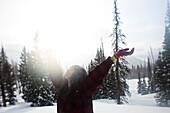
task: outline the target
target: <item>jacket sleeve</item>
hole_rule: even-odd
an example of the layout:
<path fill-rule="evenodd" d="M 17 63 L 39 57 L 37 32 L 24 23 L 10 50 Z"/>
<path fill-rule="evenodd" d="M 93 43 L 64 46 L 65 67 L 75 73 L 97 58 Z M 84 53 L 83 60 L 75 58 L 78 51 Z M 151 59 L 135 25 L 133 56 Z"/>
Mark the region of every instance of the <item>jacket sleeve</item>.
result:
<path fill-rule="evenodd" d="M 96 89 L 97 87 L 101 85 L 103 79 L 107 74 L 113 63 L 113 62 L 109 56 L 108 58 L 101 63 L 92 70 L 91 70 L 89 74 L 86 78 L 84 83 L 83 84 L 83 89 L 86 96 L 90 96 Z"/>
<path fill-rule="evenodd" d="M 52 77 L 51 78 L 52 82 L 56 89 L 59 88 L 59 85 L 62 80 L 62 77 L 61 76 L 57 76 L 54 74 L 50 76 Z"/>
<path fill-rule="evenodd" d="M 67 85 L 67 80 L 62 77 L 61 75 L 57 76 L 56 74 L 52 74 L 51 77 L 52 82 L 55 87 L 56 90 L 58 94 L 60 90 L 60 89 L 64 87 L 63 86 Z"/>

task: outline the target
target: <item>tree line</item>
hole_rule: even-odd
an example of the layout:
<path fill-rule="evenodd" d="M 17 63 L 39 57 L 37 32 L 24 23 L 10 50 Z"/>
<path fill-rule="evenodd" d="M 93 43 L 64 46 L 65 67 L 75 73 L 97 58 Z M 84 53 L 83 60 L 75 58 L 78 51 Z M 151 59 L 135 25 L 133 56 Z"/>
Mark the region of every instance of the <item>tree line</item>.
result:
<path fill-rule="evenodd" d="M 157 57 L 156 62 L 153 58 L 152 48 L 151 50 L 151 54 L 147 61 L 147 65 L 146 66 L 146 62 L 144 66 L 140 65 L 136 66 L 132 66 L 132 70 L 130 76 L 130 77 L 134 78 L 138 78 L 138 93 L 143 95 L 145 94 L 156 93 L 155 99 L 157 103 L 161 106 L 170 106 L 170 6 L 168 1 L 167 6 L 167 11 L 165 19 L 165 32 L 163 44 L 163 50 L 159 52 L 158 59 Z"/>
<path fill-rule="evenodd" d="M 22 98 L 27 102 L 31 102 L 31 106 L 45 106 L 52 105 L 56 100 L 57 95 L 54 87 L 49 76 L 48 70 L 50 65 L 51 59 L 55 65 L 55 74 L 62 74 L 62 70 L 61 66 L 57 61 L 52 51 L 41 51 L 38 46 L 38 36 L 36 33 L 35 40 L 35 45 L 33 50 L 29 51 L 24 47 L 21 54 L 20 61 L 18 65 L 9 61 L 6 55 L 5 51 L 3 47 L 1 48 L 0 59 L 0 106 L 7 106 L 7 103 L 11 105 L 17 103 L 16 93 L 18 89 L 20 94 L 22 94 Z M 156 92 L 155 100 L 161 105 L 170 106 L 170 8 L 168 4 L 167 12 L 165 22 L 165 33 L 163 45 L 163 51 L 160 51 L 157 61 L 151 63 L 149 56 L 147 62 L 147 66 L 138 65 L 137 67 L 132 67 L 132 72 L 134 72 L 138 79 L 138 93 L 143 95 Z M 97 88 L 93 95 L 93 99 L 100 99 L 104 98 L 111 99 L 115 99 L 119 105 L 127 101 L 126 95 L 130 96 L 129 87 L 126 81 L 127 77 L 130 73 L 130 69 L 127 65 L 128 63 L 124 57 L 119 59 L 115 63 L 111 68 L 107 76 L 103 80 L 103 82 L 101 86 Z M 111 34 L 112 40 L 112 45 L 114 52 L 123 47 L 119 46 L 122 44 L 127 45 L 124 41 L 125 36 L 120 28 L 120 19 L 118 10 L 117 5 L 117 0 L 114 0 L 114 22 L 115 24 L 113 29 L 113 33 Z M 91 60 L 87 68 L 88 72 L 101 62 L 106 58 L 104 51 L 103 42 L 101 46 L 97 51 L 95 58 Z"/>
<path fill-rule="evenodd" d="M 165 21 L 165 32 L 163 44 L 163 50 L 159 52 L 159 55 L 157 61 L 154 63 L 156 64 L 155 69 L 155 79 L 156 85 L 155 83 L 156 90 L 156 94 L 155 98 L 158 103 L 163 106 L 170 106 L 170 6 L 168 1 L 167 10 Z"/>
<path fill-rule="evenodd" d="M 129 87 L 126 83 L 126 79 L 138 79 L 138 84 L 137 88 L 138 94 L 144 95 L 154 93 L 156 94 L 155 97 L 156 102 L 161 106 L 170 106 L 170 10 L 169 1 L 167 4 L 167 11 L 165 21 L 165 32 L 163 44 L 163 50 L 159 52 L 158 58 L 155 60 L 153 56 L 152 48 L 150 48 L 149 56 L 143 65 L 132 66 L 130 70 L 127 66 L 128 62 L 124 59 L 118 59 L 121 61 L 116 62 L 116 64 L 112 67 L 110 71 L 103 81 L 102 85 L 94 92 L 93 97 L 95 99 L 104 99 L 104 98 L 117 100 L 118 105 L 119 104 L 127 101 L 125 96 L 129 95 L 130 97 Z M 114 33 L 112 34 L 113 38 L 113 43 L 114 49 L 115 51 L 117 47 L 120 48 L 117 43 L 122 41 L 123 45 L 125 43 L 121 37 L 126 36 L 121 33 L 121 29 L 119 29 L 119 18 L 120 20 L 119 14 L 117 11 L 117 1 L 115 0 L 115 13 L 114 11 L 115 16 L 114 23 L 115 21 Z M 95 57 L 93 61 L 92 59 L 88 66 L 88 71 L 89 71 L 106 58 L 104 54 L 104 50 L 102 45 L 101 47 L 97 49 L 96 57 Z M 118 62 L 118 66 L 117 68 L 117 64 Z M 118 31 L 120 32 L 115 32 Z"/>
<path fill-rule="evenodd" d="M 20 59 L 21 60 L 17 68 L 18 68 L 18 73 L 16 73 L 17 78 L 17 82 L 15 82 L 19 88 L 20 93 L 22 94 L 22 98 L 27 102 L 32 102 L 31 106 L 35 106 L 50 105 L 54 102 L 57 94 L 56 93 L 50 79 L 49 80 L 48 73 L 48 64 L 50 59 L 55 59 L 54 57 L 52 53 L 47 53 L 49 54 L 42 55 L 42 50 L 41 52 L 38 48 L 37 40 L 37 36 L 36 34 L 35 41 L 35 45 L 34 50 L 30 51 L 26 51 L 26 48 L 23 48 Z M 103 84 L 95 91 L 93 95 L 93 99 L 105 98 L 116 99 L 118 104 L 122 104 L 123 102 L 127 102 L 126 95 L 130 95 L 129 88 L 129 87 L 126 82 L 126 77 L 130 70 L 127 66 L 127 62 L 125 58 L 122 58 L 117 61 L 116 62 L 111 69 L 108 76 L 103 80 Z M 114 0 L 114 21 L 115 25 L 113 29 L 113 32 L 110 37 L 114 38 L 112 43 L 114 52 L 118 51 L 118 49 L 122 49 L 121 48 L 120 44 L 125 44 L 124 40 L 125 36 L 120 28 L 120 19 L 118 10 L 117 5 L 117 0 Z M 88 65 L 88 70 L 90 70 L 105 59 L 103 46 L 97 50 L 96 58 L 90 62 L 89 67 Z M 7 97 L 6 98 L 7 93 L 6 91 L 7 89 L 5 81 L 2 79 L 6 77 L 2 72 L 1 83 L 2 96 L 4 103 L 6 103 Z M 61 75 L 62 70 L 60 65 L 58 64 L 56 60 L 55 60 L 56 64 L 56 73 L 60 73 Z M 13 91 L 14 93 L 16 89 L 14 87 Z"/>
<path fill-rule="evenodd" d="M 17 101 L 17 91 L 21 95 L 25 102 L 30 102 L 32 107 L 33 106 L 46 106 L 53 105 L 53 103 L 57 101 L 56 100 L 57 95 L 55 89 L 49 76 L 48 69 L 49 63 L 52 60 L 55 66 L 55 73 L 58 74 L 58 72 L 62 72 L 61 66 L 60 65 L 57 61 L 53 52 L 49 50 L 47 51 L 42 51 L 38 48 L 37 35 L 36 33 L 35 40 L 35 46 L 33 50 L 31 51 L 27 51 L 25 47 L 23 49 L 21 53 L 19 65 L 11 65 L 8 60 L 3 47 L 2 47 L 0 55 L 0 67 L 0 93 L 0 106 L 7 106 L 7 104 L 12 105 L 16 103 Z"/>
<path fill-rule="evenodd" d="M 1 90 L 0 95 L 2 101 L 0 101 L 0 105 L 1 107 L 3 102 L 3 106 L 7 106 L 6 102 L 7 104 L 7 102 L 11 105 L 15 104 L 16 96 L 15 92 L 17 88 L 16 83 L 17 74 L 15 70 L 16 65 L 13 64 L 13 65 L 9 63 L 9 62 L 6 55 L 4 48 L 2 46 L 0 54 L 0 92 Z"/>
<path fill-rule="evenodd" d="M 100 99 L 104 98 L 111 99 L 115 99 L 117 103 L 118 104 L 122 104 L 126 102 L 128 102 L 126 97 L 131 95 L 129 91 L 129 87 L 126 81 L 126 79 L 130 71 L 129 67 L 127 65 L 128 63 L 124 56 L 123 58 L 118 59 L 112 66 L 109 73 L 108 74 L 103 80 L 102 85 L 98 87 L 96 91 L 94 92 L 93 97 L 95 99 Z M 122 22 L 120 20 L 120 15 L 119 17 L 120 12 L 118 11 L 117 0 L 114 0 L 114 17 L 113 21 L 114 25 L 112 34 L 110 36 L 112 41 L 111 41 L 113 52 L 113 54 L 119 50 L 120 49 L 122 49 L 122 45 L 125 45 L 126 47 L 126 44 L 124 40 L 126 37 L 123 33 L 121 27 L 120 27 Z M 104 60 L 105 58 L 103 44 L 102 44 L 100 48 L 97 49 L 96 57 L 92 60 L 88 66 L 88 71 L 89 71 Z"/>
<path fill-rule="evenodd" d="M 146 65 L 142 66 L 141 64 L 141 66 L 137 65 L 136 72 L 137 70 L 138 82 L 138 88 L 137 86 L 138 90 L 138 94 L 147 95 L 145 94 L 155 93 L 155 83 L 154 68 L 155 68 L 154 65 L 151 65 L 150 58 L 148 57 L 147 63 L 147 67 Z"/>
<path fill-rule="evenodd" d="M 117 65 L 113 65 L 110 70 L 108 74 L 107 74 L 103 80 L 101 85 L 96 89 L 92 96 L 94 100 L 99 99 L 112 99 L 117 100 L 117 89 L 116 84 L 117 86 L 116 82 L 117 84 L 115 73 L 116 75 L 115 70 L 115 66 Z M 101 47 L 98 48 L 96 54 L 95 58 L 93 59 L 91 59 L 90 63 L 88 65 L 88 72 L 89 72 L 104 60 L 106 59 L 106 57 L 104 51 L 103 42 L 101 42 Z M 126 97 L 127 95 L 129 96 L 131 95 L 129 91 L 129 87 L 127 83 L 126 84 L 126 77 L 122 78 L 119 78 L 123 80 L 119 83 L 121 83 L 120 85 L 122 86 L 120 90 L 120 92 L 121 104 L 125 102 L 129 102 L 128 101 Z M 125 81 L 123 81 L 124 79 Z"/>

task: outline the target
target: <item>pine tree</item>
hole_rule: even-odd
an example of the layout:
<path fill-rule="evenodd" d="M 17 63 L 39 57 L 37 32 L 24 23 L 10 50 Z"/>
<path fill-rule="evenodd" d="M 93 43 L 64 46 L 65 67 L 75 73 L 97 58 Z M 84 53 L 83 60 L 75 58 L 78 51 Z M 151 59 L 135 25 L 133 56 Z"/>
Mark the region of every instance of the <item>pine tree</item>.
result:
<path fill-rule="evenodd" d="M 155 76 L 154 78 L 155 72 L 155 63 L 154 59 L 153 55 L 154 57 L 151 46 L 150 48 L 150 53 L 148 59 L 148 68 L 147 66 L 148 74 L 148 89 L 149 93 L 155 93 Z"/>
<path fill-rule="evenodd" d="M 143 70 L 142 76 L 143 74 L 142 79 L 141 90 L 141 94 L 144 95 L 148 94 L 148 91 L 146 81 L 146 74 L 147 76 L 146 69 L 147 71 L 146 66 L 146 65 L 145 63 L 143 68 L 141 64 L 141 66 L 142 72 Z"/>
<path fill-rule="evenodd" d="M 156 101 L 161 105 L 170 106 L 170 8 L 169 3 L 168 1 L 167 11 L 165 21 L 165 32 L 163 46 L 162 58 L 162 62 L 156 66 L 162 67 L 160 66 L 163 65 L 161 76 L 160 74 L 159 72 L 158 74 L 158 70 L 160 70 L 160 68 L 157 68 L 156 71 L 157 72 L 156 75 L 156 81 L 157 79 L 156 83 L 157 89 L 156 88 L 157 96 Z M 158 81 L 158 79 L 160 75 L 161 77 L 161 81 Z"/>
<path fill-rule="evenodd" d="M 155 92 L 154 83 L 154 78 L 152 73 L 152 69 L 150 61 L 150 58 L 148 56 L 148 64 L 147 68 L 148 72 L 148 90 L 150 93 L 154 93 Z"/>
<path fill-rule="evenodd" d="M 150 58 L 148 56 L 148 62 L 147 60 L 148 66 L 147 64 L 148 77 L 148 91 L 151 91 L 151 84 L 152 74 L 151 69 Z"/>
<path fill-rule="evenodd" d="M 156 87 L 155 85 L 156 89 L 156 94 L 155 98 L 157 103 L 161 105 L 165 105 L 163 104 L 166 103 L 166 95 L 165 90 L 166 92 L 165 85 L 166 87 L 165 80 L 165 76 L 163 76 L 164 74 L 164 66 L 162 57 L 162 53 L 160 51 L 159 54 L 158 58 L 156 62 L 156 68 L 155 77 Z"/>
<path fill-rule="evenodd" d="M 144 75 L 142 79 L 144 80 L 142 80 L 141 89 L 141 94 L 144 95 L 148 94 L 146 82 Z"/>
<path fill-rule="evenodd" d="M 10 64 L 9 64 L 4 48 L 2 47 L 1 51 L 1 55 L 0 62 L 1 60 L 0 73 L 1 89 L 3 102 L 3 106 L 5 107 L 7 106 L 6 102 L 9 102 L 10 106 L 11 105 L 15 104 L 16 98 L 15 92 L 16 90 L 16 80 L 12 65 Z"/>
<path fill-rule="evenodd" d="M 21 54 L 20 58 L 19 71 L 18 78 L 19 76 L 19 83 L 21 88 L 20 89 L 20 93 L 24 93 L 23 94 L 22 98 L 27 102 L 28 101 L 28 97 L 31 95 L 27 95 L 29 91 L 29 84 L 31 81 L 29 79 L 28 65 L 29 53 L 26 52 L 26 48 L 24 47 Z"/>
<path fill-rule="evenodd" d="M 6 76 L 5 79 L 6 77 L 6 86 L 5 84 L 6 88 L 6 92 L 7 100 L 9 103 L 9 105 L 14 105 L 16 101 L 16 97 L 15 93 L 16 89 L 16 80 L 14 71 L 12 65 L 8 63 L 8 62 L 7 60 L 4 66 L 4 72 Z"/>
<path fill-rule="evenodd" d="M 126 82 L 126 77 L 130 71 L 130 70 L 127 66 L 128 62 L 123 58 L 119 58 L 121 59 L 118 59 L 116 63 L 115 68 L 112 69 L 115 69 L 115 75 L 114 75 L 116 78 L 116 94 L 117 104 L 119 104 L 123 103 L 124 100 L 126 103 L 126 94 L 130 96 L 129 87 L 127 83 Z M 113 34 L 110 36 L 113 36 L 113 42 L 112 44 L 114 48 L 114 52 L 115 52 L 122 48 L 120 48 L 120 44 L 125 44 L 124 40 L 123 42 L 125 36 L 122 32 L 122 30 L 120 28 L 120 22 L 121 24 L 119 14 L 117 6 L 117 0 L 114 0 L 114 21 L 115 27 L 113 29 Z"/>
<path fill-rule="evenodd" d="M 95 65 L 93 60 L 91 58 L 90 64 L 88 64 L 88 72 L 90 72 L 94 67 L 95 69 Z"/>
<path fill-rule="evenodd" d="M 30 89 L 32 93 L 30 97 L 29 97 L 32 104 L 31 106 L 40 106 L 53 105 L 52 103 L 54 99 L 53 98 L 51 90 L 50 92 L 51 87 L 51 83 L 49 83 L 48 73 L 47 73 L 44 62 L 42 61 L 44 61 L 41 55 L 41 51 L 39 50 L 38 43 L 38 35 L 37 33 L 34 39 L 35 43 L 35 48 L 32 52 L 31 50 L 30 57 L 31 55 L 30 59 L 28 59 L 30 64 L 28 64 L 28 70 L 30 70 L 32 71 L 29 71 L 30 77 Z"/>
<path fill-rule="evenodd" d="M 115 75 L 114 77 L 115 73 L 114 69 L 115 70 L 114 68 L 116 68 L 112 66 L 108 75 L 108 82 L 107 82 L 109 90 L 108 93 L 109 99 L 116 99 L 116 78 Z"/>
<path fill-rule="evenodd" d="M 22 98 L 27 102 L 32 102 L 33 98 L 32 100 L 32 93 L 34 89 L 33 90 L 32 83 L 34 82 L 34 78 L 32 77 L 34 70 L 33 68 L 34 64 L 33 60 L 31 59 L 33 59 L 30 53 L 28 52 L 27 51 L 26 58 L 26 64 L 22 65 L 25 67 L 23 67 L 23 71 L 22 72 L 23 72 L 23 76 L 21 72 L 21 74 L 20 76 L 24 79 L 24 77 L 26 77 L 22 84 L 22 88 L 23 94 Z M 22 70 L 22 68 L 20 69 Z"/>
<path fill-rule="evenodd" d="M 6 107 L 7 105 L 6 104 L 6 100 L 5 87 L 5 78 L 4 69 L 4 65 L 7 59 L 6 54 L 5 56 L 5 52 L 3 47 L 2 45 L 1 51 L 1 55 L 0 59 L 1 57 L 0 62 L 1 60 L 0 65 L 0 76 L 1 88 L 1 92 L 2 96 L 3 106 Z"/>
<path fill-rule="evenodd" d="M 63 75 L 63 71 L 61 65 L 56 59 L 55 55 L 54 54 L 51 50 L 49 52 L 49 49 L 46 53 L 47 56 L 45 57 L 46 61 L 45 65 L 47 66 L 44 68 L 49 69 L 50 69 L 50 73 L 51 71 L 54 75 L 58 76 L 62 76 Z M 51 80 L 49 70 L 46 70 L 48 77 L 47 76 L 48 80 L 47 79 L 49 87 L 49 88 L 51 92 L 51 96 L 53 97 L 53 102 L 55 102 L 57 97 L 57 93 L 55 88 Z"/>
<path fill-rule="evenodd" d="M 89 72 L 104 60 L 106 59 L 105 55 L 104 54 L 103 42 L 101 42 L 102 48 L 101 46 L 98 50 L 97 48 L 96 58 L 95 56 L 94 61 L 92 59 L 91 61 L 88 67 L 89 67 Z M 107 85 L 106 80 L 107 82 L 106 78 L 107 80 L 107 75 L 103 80 L 102 84 L 97 88 L 93 94 L 93 99 L 97 99 L 108 98 L 107 93 L 108 90 L 106 89 L 108 89 L 106 85 Z"/>
<path fill-rule="evenodd" d="M 25 53 L 27 52 L 26 51 L 24 48 L 21 56 L 20 68 L 19 70 L 20 74 L 19 75 L 21 83 L 23 95 L 23 99 L 27 102 L 32 102 L 31 106 L 44 106 L 53 105 L 54 100 L 55 101 L 54 97 L 56 97 L 54 92 L 54 88 L 50 79 L 49 76 L 47 65 L 47 59 L 45 59 L 45 56 L 43 56 L 41 51 L 39 50 L 38 43 L 38 34 L 36 34 L 35 39 L 35 47 L 33 51 Z"/>
<path fill-rule="evenodd" d="M 113 70 L 114 67 L 112 67 L 110 71 L 103 80 L 101 85 L 97 88 L 93 94 L 93 99 L 116 99 L 116 79 L 115 81 L 116 77 L 112 75 L 116 74 L 115 73 Z M 98 49 L 97 50 L 96 56 L 93 61 L 92 59 L 90 63 L 88 66 L 88 72 L 89 72 L 94 68 L 100 63 L 107 58 L 105 57 L 104 52 L 103 42 L 101 42 L 101 47 Z"/>
<path fill-rule="evenodd" d="M 14 76 L 15 79 L 16 91 L 19 91 L 20 89 L 19 83 L 18 72 L 18 63 L 12 60 L 11 59 L 12 72 Z"/>
<path fill-rule="evenodd" d="M 165 22 L 165 33 L 163 45 L 163 59 L 165 66 L 166 70 L 165 68 L 165 79 L 166 81 L 165 80 L 166 87 L 165 85 L 166 91 L 165 90 L 166 98 L 166 105 L 169 106 L 170 106 L 170 6 L 168 1 L 168 3 L 167 12 Z"/>
<path fill-rule="evenodd" d="M 141 88 L 142 86 L 141 76 L 140 69 L 139 65 L 137 65 L 138 78 L 138 94 L 141 94 L 142 90 Z"/>

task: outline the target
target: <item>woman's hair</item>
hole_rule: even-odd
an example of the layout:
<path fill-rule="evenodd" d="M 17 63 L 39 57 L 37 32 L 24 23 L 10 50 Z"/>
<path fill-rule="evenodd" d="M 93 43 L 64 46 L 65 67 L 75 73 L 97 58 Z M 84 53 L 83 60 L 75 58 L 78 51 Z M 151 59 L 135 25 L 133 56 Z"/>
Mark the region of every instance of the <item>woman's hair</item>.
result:
<path fill-rule="evenodd" d="M 67 82 L 62 85 L 64 85 L 62 89 L 61 88 L 61 92 L 62 92 L 60 96 L 63 96 L 64 99 L 66 96 L 66 99 L 68 95 L 69 97 L 69 95 L 77 90 L 78 90 L 78 89 L 83 83 L 87 75 L 87 73 L 85 69 L 80 66 L 76 65 L 72 65 L 74 66 L 71 66 L 69 70 L 72 70 L 73 72 L 70 78 L 69 77 L 70 81 L 70 87 L 68 87 L 68 83 L 67 79 L 65 82 Z"/>
<path fill-rule="evenodd" d="M 80 66 L 76 65 L 74 65 L 70 67 L 70 70 L 73 70 L 73 72 L 70 78 L 70 81 L 71 87 L 69 87 L 73 90 L 77 90 L 78 87 L 82 85 L 87 75 L 87 73 L 85 69 Z"/>

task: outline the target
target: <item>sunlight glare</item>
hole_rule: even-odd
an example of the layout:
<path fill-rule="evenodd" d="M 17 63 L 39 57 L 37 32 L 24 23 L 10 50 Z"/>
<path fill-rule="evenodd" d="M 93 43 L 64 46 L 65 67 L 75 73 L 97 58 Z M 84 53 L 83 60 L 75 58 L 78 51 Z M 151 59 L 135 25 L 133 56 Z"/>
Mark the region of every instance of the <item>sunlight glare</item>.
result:
<path fill-rule="evenodd" d="M 41 35 L 40 38 L 40 47 L 45 50 L 46 49 L 51 49 L 53 51 L 57 58 L 57 60 L 61 60 L 58 62 L 62 62 L 60 63 L 65 65 L 70 64 L 68 63 L 72 62 L 73 59 L 75 59 L 75 57 L 79 54 L 81 50 L 80 45 L 82 45 L 79 41 L 78 39 L 74 38 L 69 38 L 65 37 L 59 38 L 47 38 Z"/>

